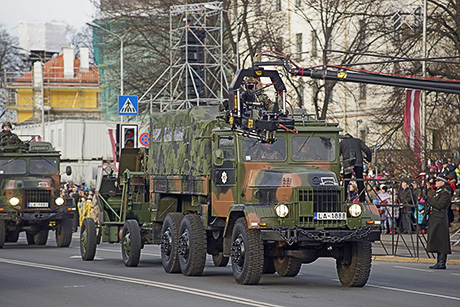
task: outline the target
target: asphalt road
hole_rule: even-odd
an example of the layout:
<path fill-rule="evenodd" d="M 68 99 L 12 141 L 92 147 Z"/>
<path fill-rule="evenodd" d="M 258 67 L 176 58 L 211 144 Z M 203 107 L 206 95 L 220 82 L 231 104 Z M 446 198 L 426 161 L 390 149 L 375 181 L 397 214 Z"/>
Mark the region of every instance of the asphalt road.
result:
<path fill-rule="evenodd" d="M 146 246 L 142 252 L 140 265 L 136 268 L 125 267 L 122 262 L 119 244 L 112 245 L 104 243 L 98 246 L 95 260 L 91 262 L 83 262 L 80 257 L 78 235 L 75 234 L 70 248 L 56 248 L 54 233 L 50 233 L 50 237 L 47 246 L 28 246 L 22 233 L 17 244 L 7 243 L 0 251 L 0 307 L 40 306 L 55 307 L 107 306 L 111 307 L 126 306 L 277 306 L 428 306 L 460 306 L 460 265 L 450 265 L 446 271 L 434 271 L 427 268 L 428 264 L 418 263 L 373 262 L 372 272 L 368 284 L 363 288 L 348 288 L 342 287 L 336 276 L 335 263 L 333 259 L 320 259 L 311 264 L 304 264 L 300 274 L 293 278 L 281 278 L 275 274 L 263 276 L 258 286 L 243 286 L 236 284 L 233 278 L 230 265 L 225 268 L 214 267 L 210 256 L 202 277 L 186 277 L 180 274 L 166 274 L 161 265 L 158 246 Z"/>

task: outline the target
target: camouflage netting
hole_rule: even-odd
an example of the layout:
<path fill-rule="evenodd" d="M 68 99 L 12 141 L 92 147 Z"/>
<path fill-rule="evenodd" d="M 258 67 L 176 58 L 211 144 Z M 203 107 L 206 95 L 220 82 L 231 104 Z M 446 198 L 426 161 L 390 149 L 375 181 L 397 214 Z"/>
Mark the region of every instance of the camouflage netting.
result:
<path fill-rule="evenodd" d="M 149 173 L 155 175 L 183 175 L 202 176 L 211 174 L 211 136 L 212 130 L 216 127 L 224 125 L 223 121 L 218 121 L 219 109 L 215 106 L 210 107 L 195 107 L 185 110 L 181 110 L 154 114 L 151 118 L 151 130 L 149 152 Z"/>

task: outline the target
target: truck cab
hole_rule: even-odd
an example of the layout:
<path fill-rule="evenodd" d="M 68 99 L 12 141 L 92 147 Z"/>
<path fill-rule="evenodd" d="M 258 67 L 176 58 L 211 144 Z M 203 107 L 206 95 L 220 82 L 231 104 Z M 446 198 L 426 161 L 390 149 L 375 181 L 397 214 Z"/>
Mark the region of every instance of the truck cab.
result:
<path fill-rule="evenodd" d="M 0 148 L 0 247 L 6 242 L 17 242 L 20 231 L 25 231 L 28 244 L 46 245 L 49 230 L 56 230 L 57 246 L 66 247 L 70 245 L 72 233 L 72 220 L 75 208 L 71 199 L 65 199 L 60 196 L 60 154 L 47 142 L 29 142 L 31 143 L 5 145 Z M 72 172 L 69 168 L 68 173 Z"/>

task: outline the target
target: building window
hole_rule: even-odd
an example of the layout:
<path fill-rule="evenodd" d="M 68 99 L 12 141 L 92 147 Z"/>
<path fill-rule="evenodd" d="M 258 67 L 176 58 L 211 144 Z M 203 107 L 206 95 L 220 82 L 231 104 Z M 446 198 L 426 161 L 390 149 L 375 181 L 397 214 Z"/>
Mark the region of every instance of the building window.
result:
<path fill-rule="evenodd" d="M 304 97 L 305 85 L 303 80 L 302 79 L 299 81 L 298 92 L 299 90 L 299 95 L 298 100 L 299 98 L 298 106 L 302 108 L 304 107 Z"/>
<path fill-rule="evenodd" d="M 360 103 L 365 103 L 365 101 L 367 97 L 367 86 L 368 85 L 360 83 L 362 84 L 359 84 L 359 97 Z"/>
<path fill-rule="evenodd" d="M 61 147 L 62 145 L 62 129 L 58 129 L 58 137 L 57 135 L 58 139 L 58 146 Z"/>
<path fill-rule="evenodd" d="M 364 48 L 366 45 L 366 24 L 365 20 L 360 20 L 359 23 L 359 48 Z"/>
<path fill-rule="evenodd" d="M 316 30 L 312 30 L 311 33 L 311 42 L 312 44 L 311 49 L 311 53 L 312 57 L 317 57 L 318 55 L 318 48 L 317 35 Z"/>
<path fill-rule="evenodd" d="M 275 9 L 277 11 L 281 11 L 282 9 L 282 5 L 281 0 L 277 0 L 275 6 L 276 4 Z"/>
<path fill-rule="evenodd" d="M 296 36 L 296 47 L 297 59 L 301 61 L 303 49 L 302 48 L 302 33 L 297 33 Z"/>
<path fill-rule="evenodd" d="M 255 2 L 257 3 L 255 4 L 256 10 L 256 14 L 259 15 L 262 13 L 261 4 L 261 0 L 257 0 Z"/>
<path fill-rule="evenodd" d="M 296 5 L 297 7 L 301 7 L 302 5 L 302 0 L 296 0 Z"/>

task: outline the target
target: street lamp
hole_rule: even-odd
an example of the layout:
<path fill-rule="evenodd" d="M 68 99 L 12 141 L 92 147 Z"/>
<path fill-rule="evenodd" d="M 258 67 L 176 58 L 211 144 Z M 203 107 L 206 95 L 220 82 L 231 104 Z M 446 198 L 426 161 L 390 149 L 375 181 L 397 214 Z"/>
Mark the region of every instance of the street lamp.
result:
<path fill-rule="evenodd" d="M 36 56 L 40 59 L 41 69 L 41 81 L 40 85 L 41 97 L 41 117 L 42 137 L 42 141 L 46 140 L 45 139 L 45 124 L 44 103 L 44 61 L 42 57 L 38 54 L 36 53 L 32 54 L 31 51 L 19 46 L 15 45 L 11 45 L 14 49 L 22 50 L 32 55 Z"/>
<path fill-rule="evenodd" d="M 109 30 L 108 30 L 97 24 L 92 22 L 85 23 L 89 26 L 100 29 L 104 31 L 117 37 L 120 41 L 120 96 L 123 96 L 124 92 L 124 90 L 123 83 L 124 85 L 123 76 L 124 72 L 123 67 L 124 60 L 123 59 L 123 40 L 121 36 Z M 123 122 L 123 117 L 121 117 L 121 122 Z"/>
<path fill-rule="evenodd" d="M 237 15 L 232 12 L 221 8 L 212 4 L 206 3 L 208 4 L 204 4 L 204 7 L 213 10 L 220 10 L 230 14 L 235 18 L 236 26 L 236 60 L 237 70 L 239 70 L 239 40 L 238 27 L 238 23 L 239 23 Z"/>

